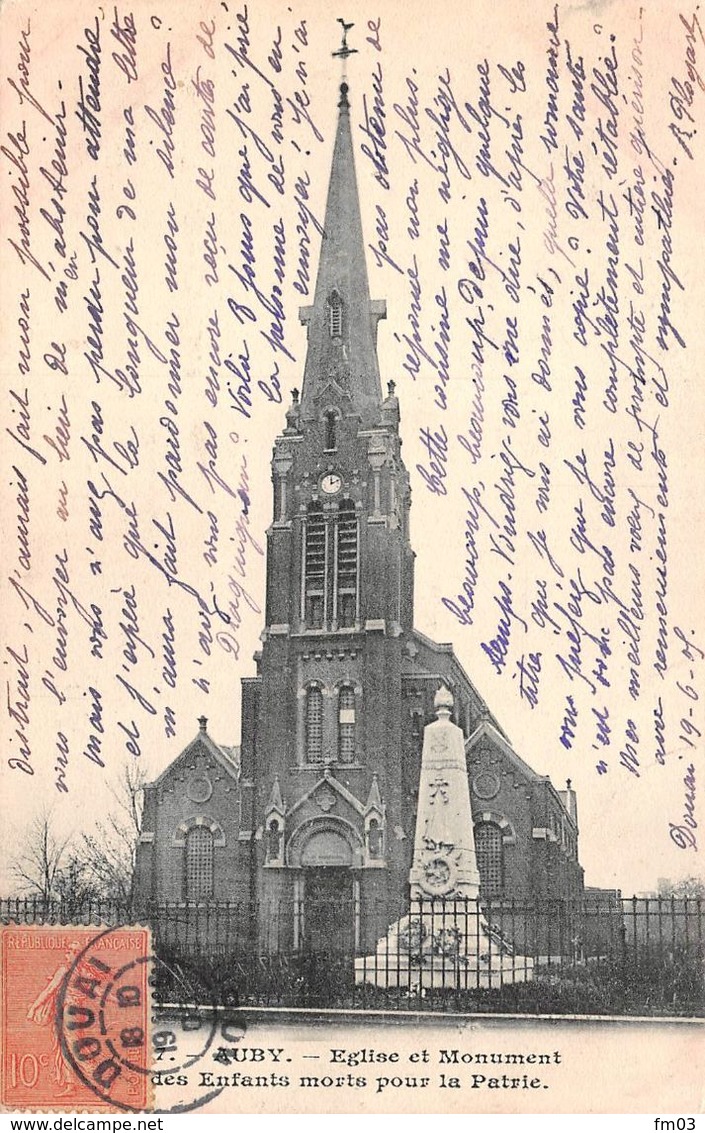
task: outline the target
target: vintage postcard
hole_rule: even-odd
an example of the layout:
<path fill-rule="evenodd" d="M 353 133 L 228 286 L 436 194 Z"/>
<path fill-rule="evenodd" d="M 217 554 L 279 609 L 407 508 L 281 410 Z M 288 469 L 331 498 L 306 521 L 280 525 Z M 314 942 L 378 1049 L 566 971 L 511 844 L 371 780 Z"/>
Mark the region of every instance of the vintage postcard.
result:
<path fill-rule="evenodd" d="M 316 0 L 4 2 L 1 10 L 2 492 L 2 1105 L 5 1109 L 185 1112 L 699 1112 L 703 1106 L 705 609 L 705 391 L 703 386 L 705 29 L 698 6 L 669 2 L 356 3 L 345 11 Z"/>

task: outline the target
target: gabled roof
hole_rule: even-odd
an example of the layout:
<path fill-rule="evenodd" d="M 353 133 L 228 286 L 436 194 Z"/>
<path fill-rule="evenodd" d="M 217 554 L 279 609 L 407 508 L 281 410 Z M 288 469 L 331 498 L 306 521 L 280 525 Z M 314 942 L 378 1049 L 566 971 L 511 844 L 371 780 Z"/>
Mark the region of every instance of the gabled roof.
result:
<path fill-rule="evenodd" d="M 482 719 L 465 743 L 466 753 L 471 752 L 481 739 L 486 738 L 496 746 L 508 759 L 510 763 L 517 772 L 531 781 L 546 781 L 549 777 L 538 774 L 515 752 L 505 737 L 490 719 Z"/>
<path fill-rule="evenodd" d="M 490 720 L 486 719 L 480 722 L 472 734 L 465 742 L 466 753 L 471 752 L 481 739 L 486 738 L 492 743 L 506 756 L 514 770 L 532 782 L 545 784 L 553 794 L 569 820 L 577 828 L 577 822 L 570 813 L 567 804 L 566 792 L 558 791 L 554 786 L 549 776 L 540 774 L 533 770 L 513 749 L 505 738 L 498 730 Z"/>
<path fill-rule="evenodd" d="M 358 814 L 363 815 L 367 809 L 332 773 L 327 767 L 323 774 L 310 789 L 299 798 L 295 802 L 287 811 L 287 817 L 292 814 L 311 798 L 323 787 L 327 786 L 343 798 Z"/>
<path fill-rule="evenodd" d="M 494 727 L 504 739 L 508 741 L 508 737 L 467 674 L 456 656 L 452 643 L 437 643 L 414 627 L 409 636 L 417 642 L 422 648 L 432 653 L 449 657 L 452 665 L 460 679 L 472 693 L 479 705 L 481 711 L 492 723 Z M 414 676 L 413 671 L 402 674 L 406 676 Z"/>
<path fill-rule="evenodd" d="M 212 740 L 202 726 L 194 738 L 154 781 L 146 786 L 155 787 L 160 785 L 176 767 L 180 763 L 196 754 L 197 749 L 202 748 L 221 766 L 224 771 L 237 781 L 240 773 L 240 746 L 233 746 L 219 745 Z"/>

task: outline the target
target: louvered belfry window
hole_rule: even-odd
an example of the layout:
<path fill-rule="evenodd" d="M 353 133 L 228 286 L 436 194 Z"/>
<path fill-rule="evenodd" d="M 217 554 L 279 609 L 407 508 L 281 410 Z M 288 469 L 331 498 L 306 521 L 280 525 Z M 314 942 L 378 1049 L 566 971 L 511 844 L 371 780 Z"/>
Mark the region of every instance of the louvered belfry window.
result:
<path fill-rule="evenodd" d="M 330 296 L 328 301 L 329 315 L 329 330 L 332 338 L 338 338 L 342 336 L 343 330 L 343 306 L 341 298 L 337 291 L 333 291 Z"/>
<path fill-rule="evenodd" d="M 213 896 L 214 878 L 214 847 L 212 830 L 205 826 L 194 826 L 188 832 L 186 839 L 186 900 L 198 901 L 208 899 Z"/>
<path fill-rule="evenodd" d="M 325 435 L 325 451 L 335 451 L 337 447 L 336 428 L 337 420 L 335 411 L 326 411 L 324 419 Z"/>
<path fill-rule="evenodd" d="M 480 876 L 481 892 L 484 897 L 500 896 L 504 891 L 503 861 L 503 837 L 501 829 L 494 823 L 486 822 L 478 825 L 475 829 L 475 841 L 477 864 Z"/>
<path fill-rule="evenodd" d="M 349 764 L 355 762 L 355 693 L 352 687 L 346 686 L 340 689 L 338 705 L 338 762 Z"/>
<path fill-rule="evenodd" d="M 321 763 L 323 758 L 323 697 L 322 690 L 317 687 L 312 687 L 307 691 L 305 724 L 306 732 L 306 762 L 310 764 Z"/>
<path fill-rule="evenodd" d="M 358 523 L 354 503 L 350 500 L 343 500 L 340 506 L 338 522 L 337 561 L 337 600 L 338 624 L 342 627 L 354 626 L 357 616 L 358 566 Z"/>
<path fill-rule="evenodd" d="M 320 503 L 314 502 L 309 506 L 306 523 L 305 566 L 305 617 L 308 627 L 318 629 L 323 628 L 326 573 L 326 524 Z"/>

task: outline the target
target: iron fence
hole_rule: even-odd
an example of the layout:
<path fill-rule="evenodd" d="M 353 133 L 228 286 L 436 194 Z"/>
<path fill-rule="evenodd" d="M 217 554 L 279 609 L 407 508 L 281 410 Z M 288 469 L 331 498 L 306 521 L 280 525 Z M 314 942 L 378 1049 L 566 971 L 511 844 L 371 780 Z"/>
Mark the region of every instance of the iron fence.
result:
<path fill-rule="evenodd" d="M 0 917 L 6 922 L 30 925 L 79 924 L 99 928 L 140 922 L 151 924 L 157 957 L 155 995 L 164 1003 L 182 1000 L 245 1007 L 301 1007 L 506 1012 L 529 1014 L 658 1015 L 705 1016 L 703 900 L 692 898 L 615 898 L 524 903 L 504 900 L 407 902 L 395 917 L 386 903 L 358 908 L 341 900 L 320 902 L 314 907 L 282 901 L 268 908 L 233 902 L 152 902 L 139 907 L 110 901 L 58 902 L 29 898 L 0 901 Z"/>

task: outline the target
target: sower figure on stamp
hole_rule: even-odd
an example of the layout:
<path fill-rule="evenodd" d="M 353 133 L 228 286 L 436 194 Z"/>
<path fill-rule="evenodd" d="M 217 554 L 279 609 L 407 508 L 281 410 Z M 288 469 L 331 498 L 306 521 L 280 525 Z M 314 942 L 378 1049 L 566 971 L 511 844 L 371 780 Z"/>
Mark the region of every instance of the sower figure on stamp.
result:
<path fill-rule="evenodd" d="M 75 1077 L 71 1068 L 65 1059 L 57 1027 L 57 1008 L 62 985 L 76 957 L 81 950 L 81 945 L 77 942 L 72 942 L 65 954 L 65 962 L 59 966 L 47 984 L 27 1010 L 27 1019 L 35 1024 L 48 1028 L 51 1039 L 54 1076 L 60 1096 L 70 1092 L 75 1081 Z"/>

